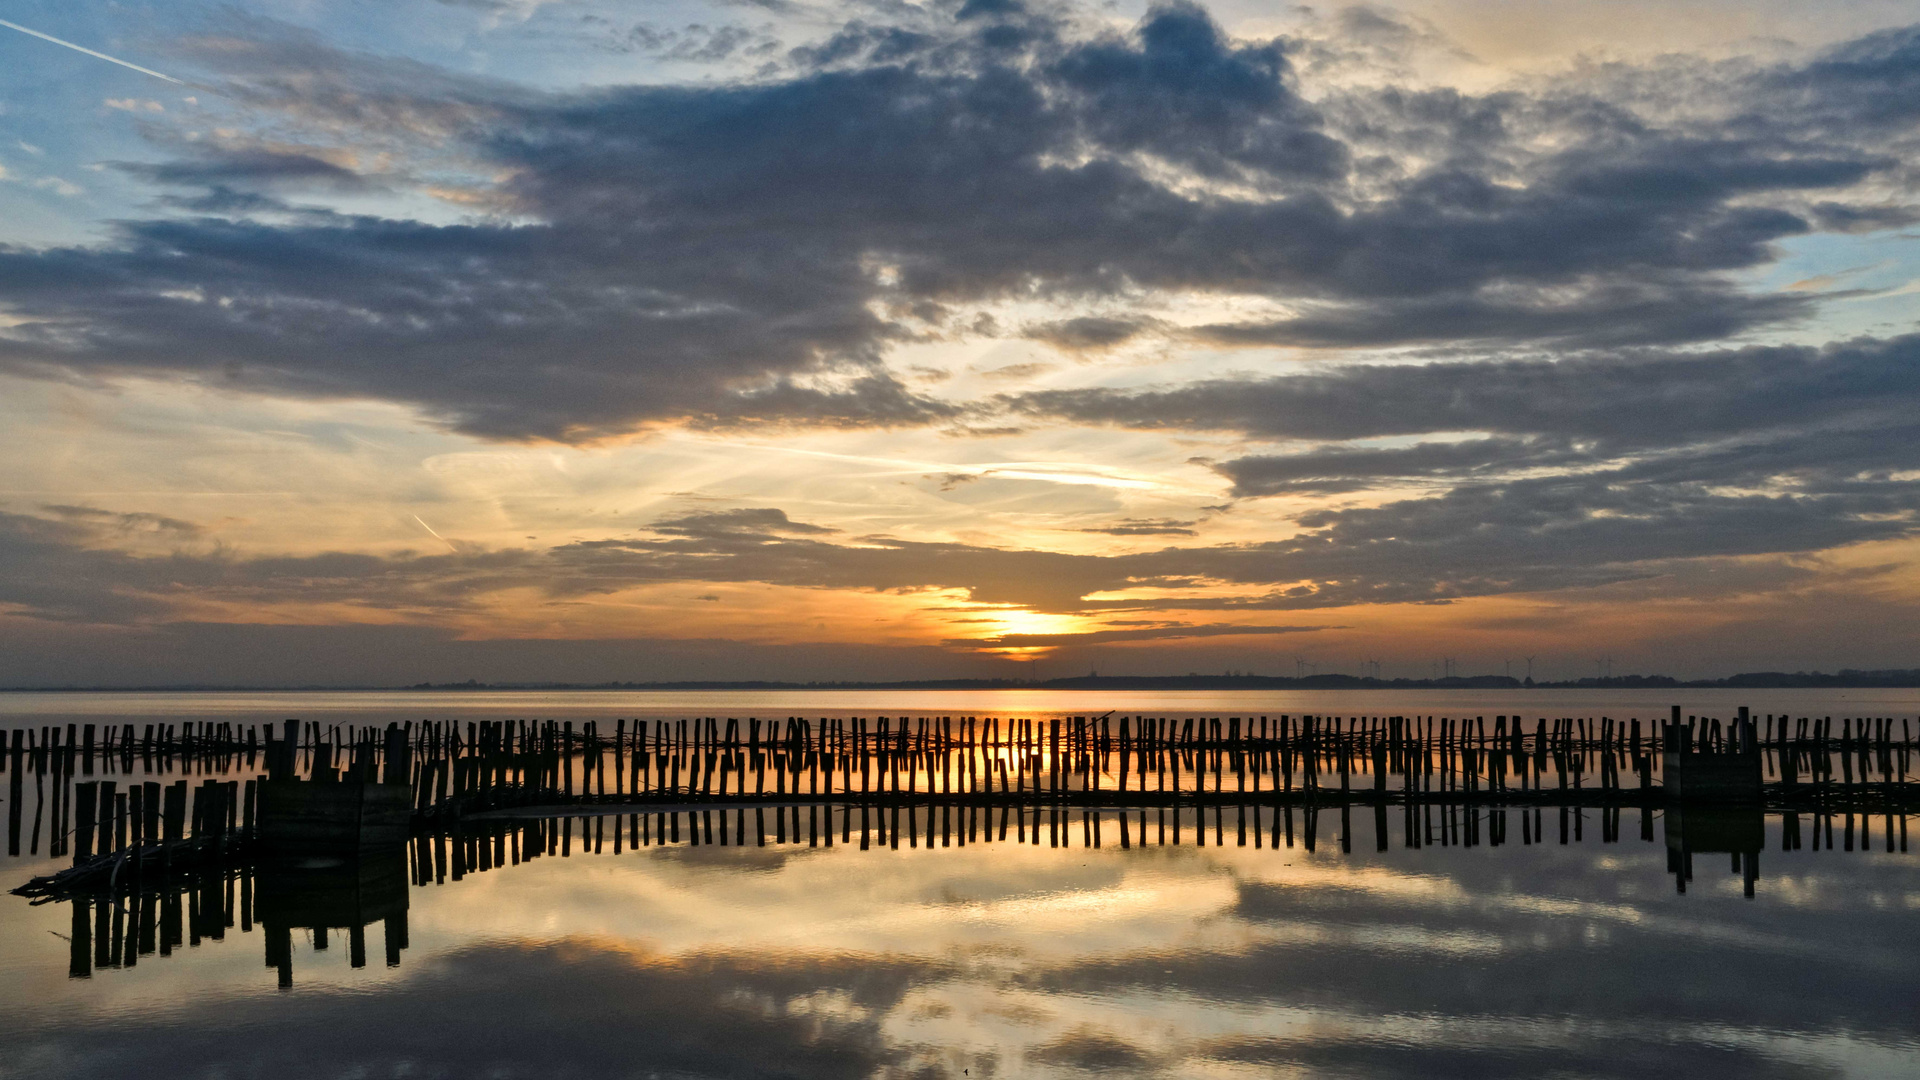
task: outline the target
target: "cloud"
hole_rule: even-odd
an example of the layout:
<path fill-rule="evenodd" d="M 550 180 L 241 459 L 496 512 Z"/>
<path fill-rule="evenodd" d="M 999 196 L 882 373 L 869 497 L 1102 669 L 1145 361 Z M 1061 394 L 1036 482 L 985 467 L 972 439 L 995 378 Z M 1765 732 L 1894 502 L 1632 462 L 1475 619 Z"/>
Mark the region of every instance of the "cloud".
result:
<path fill-rule="evenodd" d="M 1162 324 L 1154 319 L 1084 316 L 1037 324 L 1026 328 L 1025 336 L 1042 341 L 1068 351 L 1098 351 L 1116 347 Z"/>
<path fill-rule="evenodd" d="M 1754 326 L 1812 315 L 1814 307 L 1798 295 L 1749 296 L 1723 284 L 1676 279 L 1613 284 L 1576 291 L 1571 295 L 1549 289 L 1514 291 L 1502 285 L 1476 291 L 1411 299 L 1384 299 L 1372 306 L 1307 305 L 1298 316 L 1278 320 L 1205 325 L 1191 330 L 1192 340 L 1226 346 L 1285 346 L 1309 348 L 1338 348 L 1462 342 L 1554 344 L 1594 347 L 1708 340 L 1734 335 Z"/>
<path fill-rule="evenodd" d="M 1598 441 L 1621 448 L 1692 443 L 1742 434 L 1855 428 L 1898 423 L 1920 396 L 1920 335 L 1880 340 L 1862 339 L 1824 347 L 1782 346 L 1695 352 L 1640 350 L 1598 351 L 1548 359 L 1345 365 L 1261 380 L 1225 379 L 1141 391 L 1099 389 L 1039 391 L 1005 398 L 1013 412 L 1036 417 L 1154 430 L 1227 431 L 1260 438 L 1346 440 L 1452 432 L 1479 432 Z"/>
<path fill-rule="evenodd" d="M 1157 519 L 1141 519 L 1129 518 L 1110 525 L 1080 528 L 1080 532 L 1119 536 L 1150 536 L 1154 535 L 1193 536 L 1196 532 L 1190 527 L 1198 522 L 1191 520 Z"/>
<path fill-rule="evenodd" d="M 32 181 L 31 186 L 38 189 L 49 190 L 63 197 L 72 198 L 85 194 L 84 189 L 62 178 L 55 176 L 45 176 Z"/>
<path fill-rule="evenodd" d="M 920 492 L 990 478 L 1111 484 L 1120 503 L 1085 535 L 1164 538 L 1157 550 L 1082 555 L 897 535 L 855 536 L 766 507 L 675 513 L 637 532 L 553 547 L 280 556 L 180 547 L 205 532 L 180 519 L 62 504 L 0 519 L 0 604 L 33 623 L 154 627 L 225 610 L 338 607 L 322 617 L 477 623 L 510 592 L 560 604 L 675 582 L 680 596 L 727 596 L 721 585 L 964 595 L 973 602 L 1061 614 L 1284 611 L 1700 581 L 1709 566 L 1800 589 L 1812 553 L 1915 535 L 1920 337 L 1756 346 L 1813 336 L 1829 291 L 1755 286 L 1786 238 L 1905 225 L 1920 134 L 1914 31 L 1879 34 L 1794 62 L 1608 64 L 1561 81 L 1474 93 L 1337 68 L 1431 45 L 1418 25 L 1359 10 L 1324 23 L 1350 55 L 1291 39 L 1237 40 L 1191 4 L 1157 5 L 1130 28 L 1057 6 L 871 6 L 745 79 L 548 91 L 330 47 L 311 35 L 243 17 L 181 48 L 223 80 L 222 135 L 173 133 L 174 113 L 142 115 L 156 159 L 117 167 L 164 194 L 98 244 L 0 248 L 0 371 L 66 380 L 150 377 L 299 397 L 392 400 L 479 439 L 598 441 L 663 426 L 936 427 L 960 435 L 1075 426 L 1157 432 L 1270 517 L 1250 543 L 1194 543 L 1196 522 L 1124 499 L 1187 495 L 1161 476 L 908 464 Z M 978 374 L 1002 393 L 977 401 L 940 396 L 982 383 L 897 374 L 896 362 L 1002 335 L 1049 343 L 1085 363 L 1048 371 L 1016 340 Z M 1168 624 L 999 639 L 1053 644 L 1202 637 L 1214 623 Z M 1100 373 L 1104 353 L 1146 339 L 1180 365 Z M 703 29 L 648 46 L 737 56 L 752 46 Z M 422 194 L 458 218 L 391 217 Z M 1025 391 L 1040 376 L 1123 384 Z"/>
<path fill-rule="evenodd" d="M 701 63 L 714 63 L 738 57 L 766 57 L 778 49 L 778 41 L 764 33 L 736 25 L 709 26 L 695 22 L 677 30 L 642 21 L 616 33 L 610 33 L 596 40 L 598 47 L 621 53 L 640 52 L 665 59 Z M 607 21 L 597 16 L 588 16 L 583 20 L 597 24 Z"/>
<path fill-rule="evenodd" d="M 1369 507 L 1308 509 L 1296 517 L 1308 533 L 1234 556 L 1210 555 L 1213 574 L 1235 581 L 1302 579 L 1281 597 L 1290 606 L 1380 600 L 1406 601 L 1589 584 L 1639 577 L 1664 560 L 1815 551 L 1867 541 L 1911 537 L 1920 525 L 1920 485 L 1905 449 L 1920 432 L 1910 419 L 1920 407 L 1920 337 L 1812 348 L 1757 348 L 1677 355 L 1636 351 L 1553 361 L 1356 366 L 1253 382 L 1229 381 L 1142 392 L 1044 392 L 1018 400 L 1017 409 L 1076 420 L 1179 430 L 1211 429 L 1312 443 L 1302 451 L 1251 455 L 1211 464 L 1241 498 L 1422 487 L 1435 493 Z M 1383 447 L 1352 441 L 1463 434 L 1474 436 Z M 1217 564 L 1255 561 L 1261 569 L 1228 570 Z"/>
<path fill-rule="evenodd" d="M 954 422 L 968 407 L 907 388 L 887 370 L 887 353 L 957 306 L 1035 299 L 1061 311 L 1029 332 L 1070 349 L 1099 350 L 1153 327 L 1150 319 L 1082 314 L 1113 299 L 1238 298 L 1246 315 L 1193 328 L 1199 342 L 1231 346 L 1610 346 L 1709 341 L 1808 316 L 1817 297 L 1742 292 L 1734 274 L 1773 260 L 1776 241 L 1844 221 L 1860 187 L 1897 175 L 1920 113 L 1901 104 L 1914 35 L 1865 38 L 1797 66 L 1713 68 L 1658 97 L 1667 69 L 1641 71 L 1642 96 L 1607 100 L 1580 86 L 1487 94 L 1308 85 L 1287 40 L 1235 40 L 1192 4 L 1160 4 L 1124 33 L 1057 7 L 895 11 L 888 22 L 851 22 L 752 81 L 548 92 L 330 48 L 308 34 L 235 15 L 233 32 L 186 42 L 187 54 L 223 75 L 227 99 L 298 133 L 303 148 L 265 154 L 170 148 L 176 159 L 134 169 L 153 184 L 200 186 L 174 200 L 207 217 L 130 219 L 98 246 L 0 249 L 0 301 L 19 322 L 0 341 L 0 368 L 20 374 L 159 375 L 285 395 L 403 401 L 449 427 L 485 438 L 591 441 L 663 424 L 881 427 Z M 390 158 L 379 179 L 397 190 L 455 190 L 488 213 L 459 225 L 341 215 L 267 219 L 275 185 L 344 192 L 370 179 L 320 152 L 329 146 Z M 1353 16 L 1345 31 L 1375 39 L 1392 27 Z M 1880 221 L 1909 212 L 1881 198 Z"/>
<path fill-rule="evenodd" d="M 196 523 L 148 512 L 119 513 L 88 506 L 48 504 L 41 506 L 42 510 L 68 522 L 98 526 L 120 532 L 153 532 L 174 534 L 184 537 L 198 537 L 207 530 Z"/>
<path fill-rule="evenodd" d="M 741 508 L 731 510 L 702 513 L 657 522 L 649 527 L 654 532 L 676 535 L 711 538 L 736 536 L 744 534 L 777 534 L 800 535 L 833 533 L 837 530 L 811 524 L 791 521 L 783 510 L 772 508 Z"/>
<path fill-rule="evenodd" d="M 1591 464 L 1592 457 L 1563 447 L 1558 453 L 1523 439 L 1480 439 L 1457 442 L 1425 443 L 1398 449 L 1360 449 L 1336 448 L 1283 456 L 1249 456 L 1213 465 L 1216 471 L 1233 482 L 1233 493 L 1240 498 L 1294 492 L 1340 493 L 1365 489 L 1386 480 L 1403 481 L 1433 476 L 1452 483 L 1483 473 L 1552 465 Z"/>
<path fill-rule="evenodd" d="M 1000 381 L 1018 381 L 1030 379 L 1035 376 L 1055 370 L 1055 365 L 1041 362 L 1012 364 L 979 372 L 980 377 Z"/>
<path fill-rule="evenodd" d="M 1170 625 L 1062 633 L 1008 633 L 985 639 L 950 639 L 944 643 L 951 647 L 994 648 L 1042 648 L 1122 642 L 1220 637 L 1257 636 L 1303 633 L 1345 628 L 1316 625 L 1254 625 L 1232 624 L 1182 625 Z"/>
<path fill-rule="evenodd" d="M 1735 448 L 1691 462 L 1644 461 L 1573 473 L 1456 483 L 1441 494 L 1356 507 L 1322 507 L 1299 514 L 1293 535 L 1252 543 L 1199 545 L 1100 555 L 873 536 L 845 537 L 768 507 L 701 513 L 656 522 L 646 535 L 525 548 L 400 555 L 245 556 L 225 550 L 139 555 L 110 547 L 94 515 L 0 515 L 0 561 L 17 571 L 0 582 L 0 603 L 37 620 L 148 626 L 209 608 L 268 612 L 330 606 L 361 619 L 430 622 L 479 618 L 508 595 L 531 593 L 557 603 L 668 583 L 759 584 L 807 590 L 914 593 L 958 592 L 974 603 L 1091 617 L 1124 612 L 1307 610 L 1366 604 L 1437 603 L 1482 596 L 1581 589 L 1672 575 L 1701 560 L 1791 558 L 1851 545 L 1911 537 L 1920 521 L 1920 485 L 1901 474 L 1863 472 L 1858 459 L 1882 442 L 1871 432 L 1854 441 L 1831 439 L 1824 466 L 1796 457 L 1798 482 L 1762 491 L 1757 478 L 1784 475 L 1763 451 Z M 1222 625 L 1209 628 L 1094 629 L 1102 641 L 1281 631 Z M 1919 430 L 1900 431 L 1901 446 Z"/>
<path fill-rule="evenodd" d="M 359 192 L 377 189 L 380 185 L 352 169 L 308 152 L 245 145 L 226 147 L 196 147 L 195 157 L 155 164 L 130 162 L 115 163 L 117 169 L 161 186 L 211 189 L 232 188 L 248 189 L 294 186 L 334 191 Z"/>

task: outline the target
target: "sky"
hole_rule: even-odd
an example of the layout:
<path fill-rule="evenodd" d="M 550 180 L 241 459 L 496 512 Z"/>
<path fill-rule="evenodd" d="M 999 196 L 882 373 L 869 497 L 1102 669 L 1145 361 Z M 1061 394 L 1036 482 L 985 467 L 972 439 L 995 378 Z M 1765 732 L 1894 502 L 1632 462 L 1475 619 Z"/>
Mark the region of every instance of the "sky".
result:
<path fill-rule="evenodd" d="M 0 686 L 1003 677 L 1204 672 L 1438 674 L 1592 675 L 1920 667 L 1920 451 L 1920 3 L 1416 1 L 1389 7 L 869 0 L 430 0 L 129 3 L 7 3 L 0 18 L 90 51 L 0 26 Z"/>

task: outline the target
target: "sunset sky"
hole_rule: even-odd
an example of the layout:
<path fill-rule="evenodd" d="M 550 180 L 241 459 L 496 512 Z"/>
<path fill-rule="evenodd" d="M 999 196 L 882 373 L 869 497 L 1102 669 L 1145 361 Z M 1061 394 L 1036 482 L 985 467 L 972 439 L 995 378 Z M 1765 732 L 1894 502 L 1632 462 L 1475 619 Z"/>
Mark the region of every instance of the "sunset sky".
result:
<path fill-rule="evenodd" d="M 0 26 L 0 686 L 747 678 L 815 679 L 1214 672 L 1431 673 L 1589 675 L 1920 666 L 1920 2 L 1426 0 L 1394 6 L 781 0 L 269 0 L 148 4 L 27 0 L 0 17 L 153 73 Z"/>

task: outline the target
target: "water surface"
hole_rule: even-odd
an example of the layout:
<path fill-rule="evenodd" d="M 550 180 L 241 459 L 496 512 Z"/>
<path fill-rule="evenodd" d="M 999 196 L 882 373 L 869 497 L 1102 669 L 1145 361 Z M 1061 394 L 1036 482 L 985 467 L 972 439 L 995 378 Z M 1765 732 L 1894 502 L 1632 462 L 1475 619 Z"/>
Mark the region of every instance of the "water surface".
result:
<path fill-rule="evenodd" d="M 0 896 L 0 1076 L 908 1077 L 1273 1076 L 1914 1077 L 1920 1067 L 1920 880 L 1904 817 L 1797 818 L 1799 845 L 1769 815 L 1752 898 L 1729 854 L 1698 853 L 1684 893 L 1671 870 L 1665 814 L 1627 808 L 1613 829 L 1593 810 L 1504 817 L 1497 846 L 1489 808 L 1449 831 L 1363 811 L 1320 811 L 1309 850 L 1306 814 L 1253 806 L 1251 826 L 1181 810 L 1179 844 L 1160 843 L 1156 811 L 1115 812 L 1071 810 L 1059 829 L 936 828 L 925 818 L 863 847 L 850 812 L 757 829 L 750 810 L 720 842 L 692 844 L 692 822 L 665 844 L 660 813 L 470 827 L 467 839 L 422 838 L 396 879 L 404 916 L 371 921 L 358 968 L 344 930 L 293 932 L 283 974 L 259 915 L 275 883 L 239 876 L 181 896 L 176 946 L 160 909 L 150 952 L 132 930 L 104 964 L 115 915 Z M 363 724 L 403 717 L 788 715 L 1104 713 L 1104 695 L 779 696 L 509 695 L 470 696 L 56 695 L 40 714 L 3 695 L 14 727 L 55 722 L 55 717 L 283 717 Z M 1667 699 L 1417 695 L 1426 705 L 1342 692 L 1316 695 L 1125 695 L 1127 708 L 1166 713 L 1340 712 L 1664 716 Z M 1763 714 L 1913 716 L 1912 691 L 1734 694 Z M 66 864 L 44 846 L 0 862 L 8 886 Z M 1696 691 L 1687 709 L 1733 711 Z"/>

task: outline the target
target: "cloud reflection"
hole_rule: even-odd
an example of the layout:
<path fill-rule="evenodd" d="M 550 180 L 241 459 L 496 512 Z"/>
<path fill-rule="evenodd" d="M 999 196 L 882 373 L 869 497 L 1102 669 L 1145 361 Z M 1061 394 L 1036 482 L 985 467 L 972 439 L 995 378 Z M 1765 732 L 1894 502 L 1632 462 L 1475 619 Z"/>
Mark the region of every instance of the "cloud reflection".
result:
<path fill-rule="evenodd" d="M 1896 854 L 1773 853 L 1760 900 L 1714 889 L 1710 865 L 1688 896 L 1671 894 L 1661 848 L 1631 838 L 1620 843 L 1383 852 L 1226 847 L 1060 849 L 1011 844 L 893 850 L 685 847 L 536 861 L 412 892 L 413 952 L 399 973 L 336 973 L 287 996 L 269 992 L 271 974 L 219 967 L 213 984 L 156 1016 L 135 999 L 95 1012 L 85 984 L 46 988 L 69 1005 L 36 1012 L 16 1041 L 15 1076 L 168 1074 L 183 1059 L 220 1072 L 308 1076 L 424 1070 L 430 1075 L 941 1076 L 1191 1075 L 1221 1068 L 1369 1076 L 1683 1076 L 1711 1067 L 1762 1077 L 1870 1075 L 1918 1048 L 1906 1005 L 1920 986 L 1920 950 L 1910 943 L 1911 864 Z M 1368 824 L 1355 821 L 1357 848 L 1368 848 Z"/>

